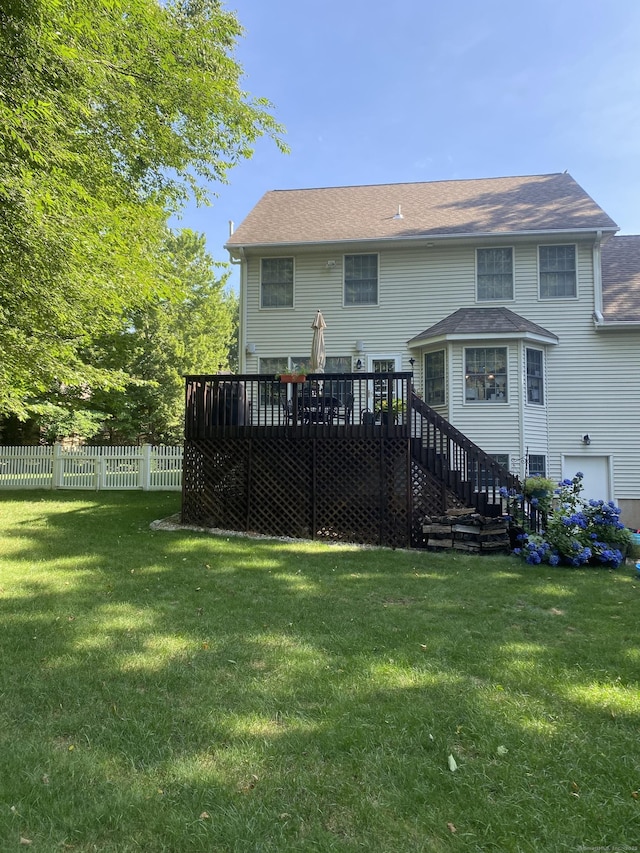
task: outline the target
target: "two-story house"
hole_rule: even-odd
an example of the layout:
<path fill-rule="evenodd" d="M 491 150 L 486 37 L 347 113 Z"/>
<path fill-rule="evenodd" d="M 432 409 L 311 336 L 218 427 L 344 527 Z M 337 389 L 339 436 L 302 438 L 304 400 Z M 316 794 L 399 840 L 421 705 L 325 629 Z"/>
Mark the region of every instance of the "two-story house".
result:
<path fill-rule="evenodd" d="M 413 370 L 415 389 L 427 404 L 517 475 L 542 473 L 558 480 L 583 471 L 586 497 L 613 499 L 621 505 L 625 524 L 640 528 L 640 457 L 638 450 L 640 403 L 640 237 L 615 237 L 618 226 L 569 175 L 565 174 L 267 192 L 228 240 L 226 247 L 240 268 L 240 373 L 276 373 L 309 358 L 310 324 L 319 308 L 326 320 L 326 372 Z"/>

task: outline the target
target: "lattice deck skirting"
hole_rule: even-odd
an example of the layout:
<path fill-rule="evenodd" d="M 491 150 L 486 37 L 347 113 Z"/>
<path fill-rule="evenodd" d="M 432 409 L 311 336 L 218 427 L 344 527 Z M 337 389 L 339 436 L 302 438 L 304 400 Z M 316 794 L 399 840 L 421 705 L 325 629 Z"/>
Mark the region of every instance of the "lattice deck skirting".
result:
<path fill-rule="evenodd" d="M 185 442 L 184 459 L 182 521 L 186 523 L 281 536 L 374 544 L 392 547 L 410 547 L 412 539 L 412 473 L 410 442 L 405 438 L 236 438 L 198 439 Z"/>

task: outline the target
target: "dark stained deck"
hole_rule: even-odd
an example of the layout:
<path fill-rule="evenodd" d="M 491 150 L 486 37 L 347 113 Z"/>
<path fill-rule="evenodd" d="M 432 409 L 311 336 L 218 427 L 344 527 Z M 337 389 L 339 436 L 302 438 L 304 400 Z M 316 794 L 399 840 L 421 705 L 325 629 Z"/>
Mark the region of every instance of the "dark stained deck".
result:
<path fill-rule="evenodd" d="M 440 514 L 453 507 L 473 506 L 493 516 L 501 510 L 498 488 L 518 482 L 494 461 L 412 394 L 411 373 L 379 374 L 375 373 L 310 375 L 303 383 L 290 383 L 265 375 L 187 376 L 182 515 L 183 523 L 272 535 L 406 547 L 423 547 L 422 525 L 425 516 Z"/>

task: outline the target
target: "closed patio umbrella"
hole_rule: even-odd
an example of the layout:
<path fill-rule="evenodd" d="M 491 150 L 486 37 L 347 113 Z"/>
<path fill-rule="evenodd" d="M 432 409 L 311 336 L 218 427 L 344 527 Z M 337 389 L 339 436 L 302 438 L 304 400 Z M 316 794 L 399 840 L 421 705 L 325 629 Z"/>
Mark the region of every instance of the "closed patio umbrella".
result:
<path fill-rule="evenodd" d="M 322 314 L 318 309 L 314 322 L 312 324 L 313 334 L 310 363 L 311 371 L 317 373 L 323 373 L 326 361 L 326 356 L 324 340 L 324 329 L 327 327 Z"/>

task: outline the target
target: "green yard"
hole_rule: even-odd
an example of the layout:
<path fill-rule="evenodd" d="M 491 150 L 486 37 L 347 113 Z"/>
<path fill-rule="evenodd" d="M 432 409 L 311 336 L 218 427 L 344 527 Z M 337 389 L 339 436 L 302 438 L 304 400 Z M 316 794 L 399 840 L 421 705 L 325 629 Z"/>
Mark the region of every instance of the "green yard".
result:
<path fill-rule="evenodd" d="M 616 571 L 529 567 L 514 558 L 358 549 L 354 547 L 217 537 L 190 532 L 151 532 L 149 522 L 177 512 L 180 497 L 174 493 L 58 493 L 30 491 L 0 494 L 0 849 L 113 853 L 285 853 L 289 851 L 497 851 L 640 850 L 640 648 L 638 630 L 640 582 L 630 564 Z"/>

